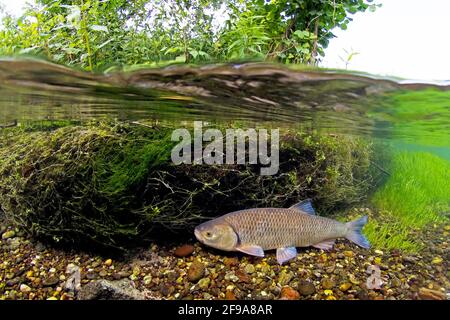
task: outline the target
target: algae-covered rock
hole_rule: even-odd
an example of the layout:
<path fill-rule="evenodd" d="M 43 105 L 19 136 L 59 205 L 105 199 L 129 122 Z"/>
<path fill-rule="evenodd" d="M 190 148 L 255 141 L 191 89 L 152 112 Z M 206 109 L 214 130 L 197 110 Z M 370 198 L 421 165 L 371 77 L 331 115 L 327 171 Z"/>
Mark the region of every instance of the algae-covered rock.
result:
<path fill-rule="evenodd" d="M 35 236 L 58 243 L 88 245 L 92 248 L 121 248 L 160 236 L 167 236 L 167 230 L 191 233 L 194 226 L 205 218 L 218 216 L 234 210 L 256 207 L 287 207 L 305 198 L 312 198 L 315 206 L 322 214 L 359 202 L 365 197 L 373 183 L 369 168 L 372 147 L 361 140 L 333 135 L 304 134 L 289 129 L 280 132 L 280 165 L 278 173 L 272 176 L 260 176 L 260 165 L 208 165 L 172 164 L 170 155 L 175 142 L 171 141 L 171 126 L 142 126 L 114 122 L 110 123 L 95 123 L 42 130 L 21 128 L 0 130 L 0 204 L 6 218 Z"/>

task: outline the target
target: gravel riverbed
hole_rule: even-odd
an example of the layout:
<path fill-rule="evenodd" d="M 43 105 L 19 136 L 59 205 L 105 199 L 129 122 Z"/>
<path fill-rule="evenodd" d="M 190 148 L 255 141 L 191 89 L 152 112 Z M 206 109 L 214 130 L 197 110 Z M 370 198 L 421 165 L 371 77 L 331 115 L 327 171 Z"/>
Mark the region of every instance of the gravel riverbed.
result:
<path fill-rule="evenodd" d="M 154 245 L 138 249 L 118 259 L 69 250 L 56 249 L 34 241 L 8 225 L 0 224 L 0 299 L 66 300 L 79 299 L 249 299 L 364 299 L 387 300 L 416 299 L 448 299 L 450 288 L 448 262 L 450 257 L 448 244 L 450 225 L 434 225 L 417 236 L 425 247 L 419 254 L 406 254 L 396 250 L 384 251 L 373 249 L 362 249 L 346 241 L 338 241 L 330 252 L 312 248 L 299 249 L 298 257 L 282 266 L 277 264 L 274 252 L 269 252 L 263 259 L 235 253 L 225 253 L 201 245 L 192 239 L 191 243 L 172 245 Z"/>

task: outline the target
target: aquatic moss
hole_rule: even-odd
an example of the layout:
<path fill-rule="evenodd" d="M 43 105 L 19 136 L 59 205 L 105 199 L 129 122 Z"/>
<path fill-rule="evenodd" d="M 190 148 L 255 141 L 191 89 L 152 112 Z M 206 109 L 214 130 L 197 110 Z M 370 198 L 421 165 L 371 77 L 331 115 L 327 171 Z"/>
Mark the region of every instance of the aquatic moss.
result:
<path fill-rule="evenodd" d="M 389 211 L 407 225 L 421 227 L 427 224 L 439 221 L 443 219 L 445 213 L 450 212 L 450 162 L 430 153 L 424 152 L 402 152 L 395 155 L 392 163 L 391 176 L 385 185 L 374 194 L 372 201 L 378 208 Z"/>
<path fill-rule="evenodd" d="M 380 219 L 376 220 L 371 220 L 365 228 L 365 233 L 374 247 L 382 249 L 400 249 L 406 252 L 416 252 L 422 249 L 422 245 L 415 238 L 413 232 L 426 227 L 433 223 L 439 223 L 445 221 L 450 209 L 450 163 L 444 159 L 432 154 L 424 152 L 401 152 L 394 155 L 390 169 L 391 175 L 383 186 L 375 193 L 371 199 L 377 210 L 382 212 Z"/>
<path fill-rule="evenodd" d="M 333 135 L 306 134 L 288 130 L 283 132 L 280 141 L 280 169 L 278 175 L 261 177 L 259 165 L 173 165 L 170 160 L 170 153 L 175 143 L 170 140 L 171 128 L 166 126 L 143 126 L 113 122 L 93 122 L 82 126 L 71 126 L 42 131 L 36 130 L 10 129 L 1 131 L 0 152 L 0 204 L 7 218 L 37 237 L 65 244 L 87 245 L 96 244 L 95 248 L 119 248 L 163 235 L 171 237 L 166 231 L 191 232 L 193 226 L 205 218 L 221 215 L 231 211 L 254 207 L 287 207 L 304 198 L 312 198 L 320 211 L 324 214 L 363 201 L 375 182 L 369 171 L 372 146 L 360 139 Z"/>

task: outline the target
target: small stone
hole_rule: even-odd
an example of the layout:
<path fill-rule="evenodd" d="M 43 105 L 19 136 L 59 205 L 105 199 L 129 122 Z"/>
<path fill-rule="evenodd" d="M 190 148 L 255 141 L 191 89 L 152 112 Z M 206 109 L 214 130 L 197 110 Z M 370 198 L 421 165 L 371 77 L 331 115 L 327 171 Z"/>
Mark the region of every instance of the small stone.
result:
<path fill-rule="evenodd" d="M 228 300 L 236 300 L 236 298 L 232 290 L 227 290 L 225 294 L 225 299 Z"/>
<path fill-rule="evenodd" d="M 244 271 L 248 274 L 251 274 L 255 272 L 255 268 L 253 264 L 248 264 L 244 267 Z"/>
<path fill-rule="evenodd" d="M 424 287 L 419 289 L 419 297 L 423 300 L 446 300 L 446 296 L 443 292 L 426 288 L 425 289 Z"/>
<path fill-rule="evenodd" d="M 281 289 L 281 299 L 284 300 L 298 300 L 300 299 L 300 295 L 299 292 L 288 286 L 286 286 Z"/>
<path fill-rule="evenodd" d="M 328 289 L 326 290 L 324 290 L 324 294 L 327 296 L 332 296 L 333 295 L 333 291 Z"/>
<path fill-rule="evenodd" d="M 45 287 L 50 287 L 55 285 L 59 283 L 60 279 L 59 278 L 55 276 L 51 276 L 43 281 L 42 284 Z"/>
<path fill-rule="evenodd" d="M 19 288 L 20 291 L 24 293 L 31 292 L 32 289 L 27 285 L 25 284 L 21 284 Z"/>
<path fill-rule="evenodd" d="M 198 281 L 198 286 L 202 289 L 207 289 L 209 287 L 210 283 L 210 279 L 208 278 L 203 278 Z"/>
<path fill-rule="evenodd" d="M 368 294 L 366 290 L 362 289 L 357 292 L 356 297 L 361 300 L 369 300 L 369 298 Z"/>
<path fill-rule="evenodd" d="M 348 282 L 344 282 L 346 283 L 342 283 L 339 287 L 339 288 L 342 292 L 346 292 L 348 290 L 352 287 L 352 284 Z"/>
<path fill-rule="evenodd" d="M 147 275 L 143 278 L 144 282 L 145 285 L 149 285 L 152 281 L 153 278 L 152 275 L 149 274 Z"/>
<path fill-rule="evenodd" d="M 279 275 L 278 279 L 278 283 L 282 286 L 288 285 L 289 283 L 292 279 L 294 275 L 292 272 L 287 272 L 286 270 L 282 270 Z"/>
<path fill-rule="evenodd" d="M 194 282 L 198 281 L 199 280 L 204 276 L 205 270 L 205 265 L 201 262 L 197 260 L 190 265 L 190 266 L 187 273 L 187 277 L 189 281 Z"/>
<path fill-rule="evenodd" d="M 225 257 L 223 261 L 224 265 L 228 267 L 230 267 L 235 266 L 239 264 L 239 262 L 238 258 L 234 257 Z"/>
<path fill-rule="evenodd" d="M 385 253 L 383 251 L 379 250 L 375 250 L 374 252 L 378 255 L 382 255 Z"/>
<path fill-rule="evenodd" d="M 344 256 L 349 257 L 353 257 L 354 255 L 353 251 L 345 251 L 343 252 Z"/>
<path fill-rule="evenodd" d="M 352 284 L 359 285 L 360 283 L 353 274 L 349 274 L 349 276 L 348 276 L 350 281 Z"/>
<path fill-rule="evenodd" d="M 111 266 L 112 264 L 112 259 L 107 259 L 104 263 L 105 266 Z"/>
<path fill-rule="evenodd" d="M 232 271 L 226 273 L 224 279 L 228 281 L 237 282 L 240 280 L 238 276 Z"/>
<path fill-rule="evenodd" d="M 434 258 L 433 257 L 432 263 L 435 264 L 441 264 L 443 261 L 442 257 L 438 256 Z"/>
<path fill-rule="evenodd" d="M 329 278 L 324 278 L 321 282 L 322 288 L 326 290 L 327 289 L 331 289 L 335 287 L 336 285 L 335 281 L 333 279 Z"/>
<path fill-rule="evenodd" d="M 46 299 L 47 300 L 57 300 L 59 299 L 53 296 Z"/>
<path fill-rule="evenodd" d="M 186 257 L 190 255 L 194 252 L 194 246 L 186 244 L 186 245 L 181 246 L 179 247 L 174 251 L 174 255 L 177 257 Z"/>
<path fill-rule="evenodd" d="M 314 284 L 309 281 L 303 280 L 301 280 L 298 285 L 298 290 L 302 295 L 306 296 L 314 294 L 316 291 Z"/>
<path fill-rule="evenodd" d="M 102 277 L 106 277 L 108 275 L 107 271 L 103 270 L 102 269 L 99 273 L 99 276 Z"/>
<path fill-rule="evenodd" d="M 9 230 L 11 231 L 6 231 L 6 232 L 2 234 L 2 239 L 5 240 L 11 238 L 13 238 L 15 235 L 15 231 L 13 230 Z"/>

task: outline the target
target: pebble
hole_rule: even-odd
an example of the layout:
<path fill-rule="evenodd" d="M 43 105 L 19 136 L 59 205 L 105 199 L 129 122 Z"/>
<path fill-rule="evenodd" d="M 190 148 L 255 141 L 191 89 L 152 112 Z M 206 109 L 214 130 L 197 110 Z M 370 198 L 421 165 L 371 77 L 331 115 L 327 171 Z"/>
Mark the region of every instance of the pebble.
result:
<path fill-rule="evenodd" d="M 309 281 L 303 280 L 301 280 L 298 285 L 298 290 L 302 295 L 306 296 L 314 294 L 316 291 L 316 289 L 313 283 Z"/>
<path fill-rule="evenodd" d="M 11 231 L 7 231 L 2 234 L 2 239 L 5 240 L 11 238 L 13 238 L 15 235 L 16 234 L 14 230 L 9 230 Z"/>
<path fill-rule="evenodd" d="M 227 290 L 225 294 L 225 299 L 228 300 L 237 300 L 235 295 L 233 291 L 229 290 Z"/>
<path fill-rule="evenodd" d="M 418 294 L 421 299 L 426 300 L 446 300 L 446 296 L 443 292 L 426 288 L 425 289 L 424 287 L 419 289 L 419 293 Z"/>
<path fill-rule="evenodd" d="M 357 292 L 356 297 L 361 300 L 369 300 L 369 297 L 367 291 L 363 289 L 362 289 Z"/>
<path fill-rule="evenodd" d="M 282 270 L 279 275 L 278 279 L 278 283 L 282 286 L 284 286 L 288 284 L 292 279 L 294 275 L 293 272 L 289 271 L 289 272 L 285 270 Z"/>
<path fill-rule="evenodd" d="M 438 257 L 433 258 L 432 263 L 435 264 L 441 264 L 443 261 L 442 257 L 436 256 Z"/>
<path fill-rule="evenodd" d="M 344 256 L 349 257 L 353 257 L 354 255 L 353 251 L 345 251 L 343 252 Z"/>
<path fill-rule="evenodd" d="M 199 288 L 203 289 L 207 289 L 209 287 L 211 280 L 208 278 L 203 278 L 199 280 L 198 283 Z"/>
<path fill-rule="evenodd" d="M 21 284 L 19 288 L 20 291 L 24 293 L 30 292 L 32 290 L 29 286 L 25 284 Z"/>
<path fill-rule="evenodd" d="M 355 285 L 359 285 L 360 283 L 353 274 L 349 274 L 348 277 L 351 283 Z"/>
<path fill-rule="evenodd" d="M 244 271 L 248 274 L 251 274 L 255 272 L 255 268 L 253 264 L 248 264 L 244 267 Z"/>
<path fill-rule="evenodd" d="M 104 262 L 105 266 L 111 266 L 112 264 L 112 259 L 108 259 Z"/>
<path fill-rule="evenodd" d="M 143 279 L 145 285 L 149 285 L 152 281 L 153 277 L 152 279 L 152 275 L 148 274 L 149 275 L 146 275 Z"/>
<path fill-rule="evenodd" d="M 234 257 L 225 257 L 223 261 L 224 265 L 228 267 L 230 267 L 235 266 L 239 264 L 239 262 L 238 258 Z"/>
<path fill-rule="evenodd" d="M 50 277 L 46 279 L 42 282 L 42 285 L 46 287 L 50 287 L 55 285 L 59 283 L 60 281 L 59 277 L 53 276 Z"/>
<path fill-rule="evenodd" d="M 239 277 L 237 277 L 235 273 L 232 271 L 226 273 L 224 279 L 225 277 L 225 280 L 234 282 L 238 282 L 239 281 Z"/>
<path fill-rule="evenodd" d="M 329 278 L 324 278 L 323 280 L 322 278 L 321 284 L 323 289 L 331 289 L 335 287 L 336 285 L 335 281 L 333 279 Z"/>
<path fill-rule="evenodd" d="M 281 299 L 284 300 L 298 300 L 300 299 L 300 295 L 299 292 L 288 286 L 286 286 L 281 289 Z"/>
<path fill-rule="evenodd" d="M 342 283 L 339 287 L 339 288 L 342 292 L 346 292 L 348 290 L 352 287 L 352 284 L 348 282 L 344 282 L 346 283 Z"/>
<path fill-rule="evenodd" d="M 190 255 L 194 252 L 194 246 L 186 244 L 184 245 L 179 247 L 174 251 L 174 255 L 179 258 L 186 257 Z"/>
<path fill-rule="evenodd" d="M 204 276 L 205 270 L 205 265 L 201 262 L 197 260 L 195 260 L 190 266 L 187 273 L 187 277 L 190 282 L 195 282 L 199 280 Z"/>

